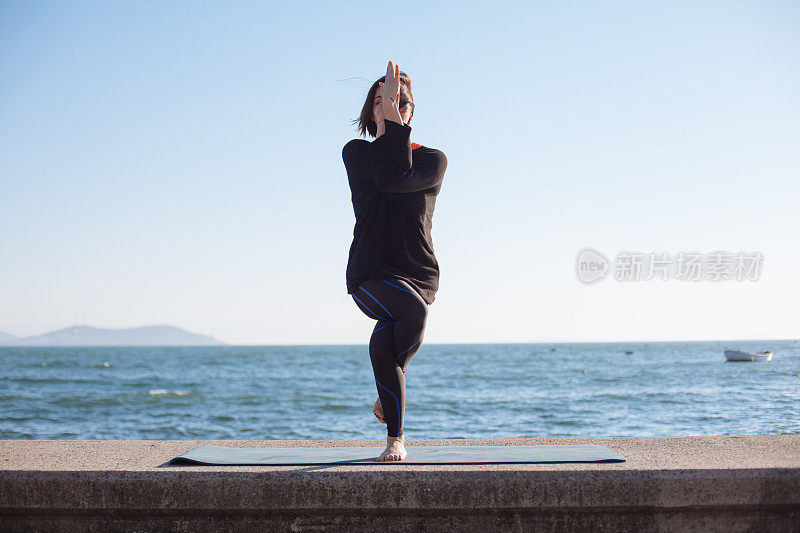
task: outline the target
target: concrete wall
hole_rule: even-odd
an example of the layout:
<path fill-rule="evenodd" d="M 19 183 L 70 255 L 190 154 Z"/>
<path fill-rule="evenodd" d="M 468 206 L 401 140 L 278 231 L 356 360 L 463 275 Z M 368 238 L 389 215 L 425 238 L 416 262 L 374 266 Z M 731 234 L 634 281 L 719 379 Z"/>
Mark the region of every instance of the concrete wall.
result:
<path fill-rule="evenodd" d="M 623 463 L 435 465 L 373 464 L 317 466 L 169 466 L 167 461 L 200 444 L 232 446 L 368 446 L 382 450 L 383 440 L 333 441 L 0 441 L 0 531 L 80 531 L 131 530 L 190 531 L 212 530 L 241 531 L 529 531 L 537 528 L 552 531 L 800 531 L 800 435 L 768 436 L 535 438 L 505 439 L 408 440 L 409 454 L 413 445 L 603 444 L 629 459 Z"/>

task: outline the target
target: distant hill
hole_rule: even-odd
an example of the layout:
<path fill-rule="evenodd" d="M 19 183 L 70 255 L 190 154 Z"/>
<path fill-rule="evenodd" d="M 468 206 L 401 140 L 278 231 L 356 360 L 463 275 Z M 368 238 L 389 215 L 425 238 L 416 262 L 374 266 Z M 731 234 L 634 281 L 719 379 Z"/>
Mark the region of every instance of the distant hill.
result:
<path fill-rule="evenodd" d="M 211 337 L 192 333 L 176 327 L 159 325 L 120 329 L 110 329 L 85 326 L 75 326 L 49 332 L 41 335 L 26 337 L 17 337 L 8 334 L 0 335 L 0 345 L 11 346 L 164 346 L 187 345 L 222 345 L 226 344 Z"/>
<path fill-rule="evenodd" d="M 20 338 L 16 336 L 2 331 L 0 331 L 0 345 L 7 344 L 5 343 L 10 343 L 19 339 Z"/>

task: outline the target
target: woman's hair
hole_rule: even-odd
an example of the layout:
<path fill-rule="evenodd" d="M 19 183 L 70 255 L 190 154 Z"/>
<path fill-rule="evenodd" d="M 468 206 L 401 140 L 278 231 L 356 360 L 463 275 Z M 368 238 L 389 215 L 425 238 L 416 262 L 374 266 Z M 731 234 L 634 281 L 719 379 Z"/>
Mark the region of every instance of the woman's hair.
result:
<path fill-rule="evenodd" d="M 373 118 L 373 110 L 376 90 L 379 86 L 379 83 L 385 81 L 386 76 L 384 75 L 373 83 L 367 94 L 366 100 L 363 106 L 359 117 L 352 122 L 357 125 L 357 129 L 362 136 L 366 136 L 367 133 L 374 138 L 377 134 L 377 125 Z M 408 124 L 413 117 L 414 108 L 413 97 L 411 90 L 411 78 L 405 73 L 401 71 L 399 75 L 400 84 L 399 89 L 400 95 L 398 107 L 402 113 L 404 107 L 410 105 L 410 114 Z"/>

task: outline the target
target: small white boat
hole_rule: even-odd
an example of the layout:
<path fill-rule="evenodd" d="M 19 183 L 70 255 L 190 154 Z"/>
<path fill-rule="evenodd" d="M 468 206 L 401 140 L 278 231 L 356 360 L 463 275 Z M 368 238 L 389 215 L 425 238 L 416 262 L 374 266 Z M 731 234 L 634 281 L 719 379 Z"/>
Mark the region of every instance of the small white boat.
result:
<path fill-rule="evenodd" d="M 748 361 L 752 362 L 765 361 L 771 361 L 773 355 L 772 351 L 753 352 L 749 352 L 738 350 L 729 350 L 727 349 L 724 351 L 727 361 Z"/>

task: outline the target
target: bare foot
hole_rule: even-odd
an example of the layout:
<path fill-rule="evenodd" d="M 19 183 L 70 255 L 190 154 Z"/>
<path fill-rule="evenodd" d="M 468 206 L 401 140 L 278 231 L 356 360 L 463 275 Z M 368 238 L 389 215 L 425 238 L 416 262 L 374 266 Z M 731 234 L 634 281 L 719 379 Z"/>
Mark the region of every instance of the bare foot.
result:
<path fill-rule="evenodd" d="M 400 461 L 405 459 L 407 455 L 407 452 L 404 446 L 405 440 L 404 435 L 399 437 L 387 437 L 387 447 L 377 460 L 378 461 Z"/>
<path fill-rule="evenodd" d="M 378 419 L 380 421 L 385 424 L 387 423 L 382 408 L 381 401 L 380 403 L 380 398 L 378 398 L 375 403 L 373 408 L 373 412 Z"/>

